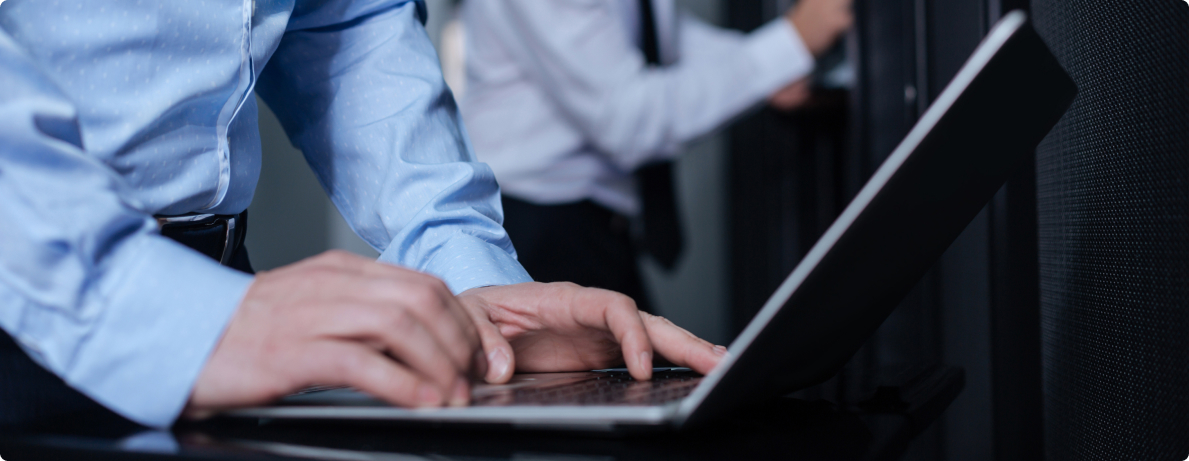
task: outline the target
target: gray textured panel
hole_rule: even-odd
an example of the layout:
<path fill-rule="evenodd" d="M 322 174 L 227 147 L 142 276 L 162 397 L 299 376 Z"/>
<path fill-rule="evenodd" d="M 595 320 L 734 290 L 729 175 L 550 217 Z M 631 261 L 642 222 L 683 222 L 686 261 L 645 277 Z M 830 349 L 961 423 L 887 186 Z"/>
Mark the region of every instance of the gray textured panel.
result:
<path fill-rule="evenodd" d="M 1034 25 L 1081 88 L 1077 101 L 1038 150 L 1038 176 L 1043 346 L 1047 454 L 1049 459 L 1184 459 L 1189 452 L 1189 7 L 1181 0 L 1033 0 Z"/>

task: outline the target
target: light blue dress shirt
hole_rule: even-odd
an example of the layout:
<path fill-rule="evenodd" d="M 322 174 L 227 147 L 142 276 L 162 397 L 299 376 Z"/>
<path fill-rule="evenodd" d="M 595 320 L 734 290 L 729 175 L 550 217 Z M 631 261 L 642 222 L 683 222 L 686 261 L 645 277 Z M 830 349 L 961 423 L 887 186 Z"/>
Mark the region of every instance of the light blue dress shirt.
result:
<path fill-rule="evenodd" d="M 361 237 L 382 253 L 379 260 L 429 272 L 443 278 L 456 293 L 470 288 L 528 281 L 502 228 L 498 188 L 491 170 L 476 160 L 423 25 L 425 9 L 421 2 L 390 0 L 10 0 L 0 5 L 0 244 L 0 325 L 38 362 L 96 401 L 139 423 L 159 427 L 170 425 L 180 412 L 203 365 L 252 280 L 159 235 L 153 215 L 200 213 L 235 214 L 249 206 L 261 166 L 254 90 L 272 107 L 342 214 Z"/>

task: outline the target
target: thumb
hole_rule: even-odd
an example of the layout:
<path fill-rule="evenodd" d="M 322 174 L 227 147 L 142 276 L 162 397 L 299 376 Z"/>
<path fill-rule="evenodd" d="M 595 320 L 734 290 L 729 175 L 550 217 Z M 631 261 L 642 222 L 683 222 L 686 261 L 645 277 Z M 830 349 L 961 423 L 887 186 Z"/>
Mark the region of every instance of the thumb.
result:
<path fill-rule="evenodd" d="M 499 384 L 507 382 L 511 377 L 515 369 L 514 355 L 512 347 L 490 320 L 481 307 L 467 306 L 479 334 L 483 352 L 482 357 L 476 357 L 477 361 L 484 362 L 486 366 L 476 366 L 476 370 L 483 374 L 486 381 L 492 384 Z"/>

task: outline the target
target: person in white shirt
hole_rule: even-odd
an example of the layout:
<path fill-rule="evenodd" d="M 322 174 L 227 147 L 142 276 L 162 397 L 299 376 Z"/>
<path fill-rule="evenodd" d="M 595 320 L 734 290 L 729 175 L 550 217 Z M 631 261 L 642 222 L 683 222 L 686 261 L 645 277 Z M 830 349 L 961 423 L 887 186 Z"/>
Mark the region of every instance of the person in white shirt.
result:
<path fill-rule="evenodd" d="M 506 228 L 525 268 L 537 281 L 566 281 L 618 291 L 632 297 L 643 310 L 649 306 L 636 265 L 637 247 L 652 254 L 663 266 L 671 267 L 681 247 L 667 163 L 678 155 L 682 144 L 717 128 L 765 100 L 781 109 L 791 109 L 806 100 L 815 55 L 825 52 L 852 23 L 851 0 L 803 0 L 779 18 L 749 34 L 716 28 L 676 10 L 673 0 L 486 0 L 463 2 L 461 16 L 466 32 L 466 92 L 460 108 L 479 160 L 490 164 L 502 189 Z M 634 242 L 628 221 L 642 216 L 643 242 Z"/>

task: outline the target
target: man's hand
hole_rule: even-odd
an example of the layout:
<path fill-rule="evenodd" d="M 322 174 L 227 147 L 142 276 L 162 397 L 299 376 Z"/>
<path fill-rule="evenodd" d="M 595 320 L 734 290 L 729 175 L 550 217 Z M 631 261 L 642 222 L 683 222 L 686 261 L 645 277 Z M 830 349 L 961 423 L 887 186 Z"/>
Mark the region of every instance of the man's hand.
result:
<path fill-rule="evenodd" d="M 776 109 L 783 111 L 790 111 L 800 107 L 808 101 L 811 95 L 809 79 L 803 79 L 786 86 L 769 97 L 769 104 Z"/>
<path fill-rule="evenodd" d="M 802 40 L 811 53 L 818 56 L 828 50 L 842 33 L 848 29 L 853 22 L 852 0 L 800 0 L 797 5 L 786 13 L 786 19 L 791 22 L 801 36 Z"/>
<path fill-rule="evenodd" d="M 704 341 L 664 319 L 639 312 L 630 298 L 614 292 L 563 283 L 546 284 L 534 283 L 472 289 L 456 297 L 435 277 L 341 252 L 330 252 L 283 268 L 258 274 L 198 379 L 184 413 L 197 419 L 228 408 L 261 404 L 313 385 L 347 385 L 400 406 L 465 405 L 469 400 L 469 378 L 481 376 L 494 383 L 506 382 L 514 371 L 574 371 L 613 367 L 626 362 L 634 378 L 650 379 L 654 351 L 674 363 L 707 374 L 727 351 Z"/>
<path fill-rule="evenodd" d="M 486 365 L 480 350 L 474 322 L 443 282 L 427 274 L 377 262 L 343 252 L 329 252 L 283 268 L 258 274 L 198 379 L 185 412 L 188 417 L 202 417 L 223 409 L 264 403 L 312 385 L 348 385 L 395 404 L 412 407 L 467 404 L 469 399 L 468 373 L 485 374 Z"/>
<path fill-rule="evenodd" d="M 486 353 L 489 366 L 486 378 L 489 383 L 505 383 L 514 371 L 533 372 L 580 371 L 618 366 L 625 363 L 634 378 L 650 379 L 654 351 L 678 366 L 687 366 L 701 373 L 708 373 L 726 353 L 725 347 L 712 345 L 663 318 L 638 311 L 633 301 L 626 296 L 611 291 L 582 287 L 569 283 L 525 283 L 515 285 L 478 288 L 463 292 L 458 298 L 472 315 Z"/>

